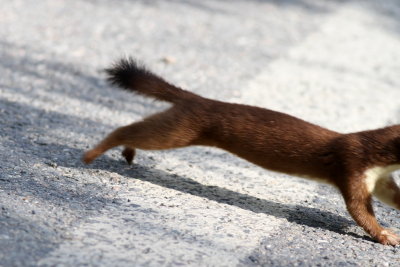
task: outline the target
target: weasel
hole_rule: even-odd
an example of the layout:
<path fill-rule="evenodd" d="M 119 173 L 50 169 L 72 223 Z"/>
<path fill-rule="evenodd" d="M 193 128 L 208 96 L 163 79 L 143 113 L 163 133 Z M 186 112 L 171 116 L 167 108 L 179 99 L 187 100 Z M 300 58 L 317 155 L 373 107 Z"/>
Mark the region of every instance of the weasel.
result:
<path fill-rule="evenodd" d="M 373 196 L 400 210 L 400 189 L 390 174 L 400 168 L 400 125 L 391 126 L 380 129 L 344 134 L 329 130 L 284 113 L 247 105 L 229 103 L 208 99 L 177 87 L 151 72 L 131 58 L 122 59 L 106 70 L 109 82 L 124 89 L 160 100 L 172 103 L 172 107 L 164 111 L 148 117 L 141 121 L 118 128 L 112 132 L 96 146 L 84 154 L 83 160 L 87 165 L 108 150 L 118 146 L 125 146 L 122 155 L 130 165 L 135 155 L 135 149 L 152 150 L 170 149 L 196 145 L 211 146 L 221 148 L 253 163 L 270 170 L 326 182 L 338 188 L 344 198 L 348 211 L 353 218 L 372 238 L 385 245 L 399 245 L 400 237 L 390 230 L 383 228 L 376 220 L 371 201 Z"/>

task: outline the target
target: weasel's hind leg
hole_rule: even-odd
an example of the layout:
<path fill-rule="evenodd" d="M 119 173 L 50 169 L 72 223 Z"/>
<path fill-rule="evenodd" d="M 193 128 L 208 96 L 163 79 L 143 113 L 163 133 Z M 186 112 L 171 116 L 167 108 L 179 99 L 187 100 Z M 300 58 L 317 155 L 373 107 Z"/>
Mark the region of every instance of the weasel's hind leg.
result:
<path fill-rule="evenodd" d="M 391 206 L 397 209 L 400 209 L 400 189 L 391 175 L 387 175 L 387 176 L 381 178 L 376 182 L 375 187 L 373 191 L 373 195 L 386 204 Z"/>
<path fill-rule="evenodd" d="M 134 148 L 149 150 L 157 150 L 175 148 L 189 146 L 198 137 L 200 125 L 192 120 L 189 116 L 185 116 L 178 110 L 171 109 L 164 112 L 153 115 L 140 122 L 118 128 L 111 133 L 95 147 L 84 154 L 83 161 L 88 164 L 108 150 L 115 147 L 122 145 L 126 147 L 123 154 L 128 163 L 132 162 L 134 155 Z"/>

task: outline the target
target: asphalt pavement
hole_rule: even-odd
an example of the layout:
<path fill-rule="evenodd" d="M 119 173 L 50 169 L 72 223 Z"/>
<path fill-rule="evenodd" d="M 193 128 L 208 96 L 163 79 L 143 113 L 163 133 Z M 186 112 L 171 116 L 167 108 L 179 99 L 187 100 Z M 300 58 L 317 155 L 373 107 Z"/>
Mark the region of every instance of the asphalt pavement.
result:
<path fill-rule="evenodd" d="M 204 0 L 170 0 L 132 1 L 84 0 L 56 1 L 0 0 L 0 266 L 400 266 L 400 248 L 381 245 L 370 239 L 350 217 L 339 194 L 331 186 L 267 171 L 216 148 L 196 147 L 164 151 L 138 151 L 134 166 L 128 166 L 120 156 L 121 149 L 111 150 L 87 167 L 80 160 L 83 153 L 116 127 L 127 124 L 168 107 L 168 105 L 115 89 L 106 83 L 104 69 L 120 57 L 133 56 L 166 79 L 186 89 L 207 97 L 224 101 L 250 104 L 285 112 L 336 131 L 351 132 L 400 123 L 400 0 L 327 1 L 301 0 Z M 400 233 L 400 212 L 375 201 L 376 214 L 381 224 Z"/>

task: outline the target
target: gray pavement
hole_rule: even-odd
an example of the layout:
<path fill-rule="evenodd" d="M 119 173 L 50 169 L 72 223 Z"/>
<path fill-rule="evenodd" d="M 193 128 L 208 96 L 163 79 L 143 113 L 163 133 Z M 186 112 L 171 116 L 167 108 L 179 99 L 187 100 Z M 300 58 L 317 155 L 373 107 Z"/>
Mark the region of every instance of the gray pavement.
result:
<path fill-rule="evenodd" d="M 134 165 L 130 167 L 123 162 L 118 149 L 112 150 L 88 167 L 79 162 L 82 153 L 115 127 L 126 124 L 163 109 L 168 105 L 110 88 L 105 82 L 103 69 L 120 56 L 132 55 L 172 82 L 199 94 L 225 101 L 245 103 L 283 111 L 337 131 L 348 132 L 379 127 L 400 122 L 400 2 L 396 0 L 335 1 L 293 0 L 274 1 L 248 0 L 221 1 L 211 0 L 128 1 L 84 0 L 54 1 L 0 0 L 0 266 L 380 266 L 400 266 L 400 248 L 383 246 L 371 240 L 350 218 L 338 193 L 329 186 L 267 171 L 217 149 L 196 147 L 167 151 L 139 151 Z M 400 229 L 399 212 L 376 202 L 377 216 L 384 226 Z"/>

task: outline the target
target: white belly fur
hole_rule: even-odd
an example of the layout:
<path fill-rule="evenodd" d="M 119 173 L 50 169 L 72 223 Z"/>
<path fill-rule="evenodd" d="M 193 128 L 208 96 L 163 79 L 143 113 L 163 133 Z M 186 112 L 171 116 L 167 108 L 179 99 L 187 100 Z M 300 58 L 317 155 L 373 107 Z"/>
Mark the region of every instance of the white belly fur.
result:
<path fill-rule="evenodd" d="M 368 192 L 372 193 L 375 190 L 377 182 L 382 179 L 388 179 L 390 178 L 390 174 L 395 171 L 400 169 L 400 164 L 394 164 L 396 165 L 391 165 L 384 167 L 375 167 L 371 168 L 366 171 L 365 172 L 365 183 L 367 187 Z"/>
<path fill-rule="evenodd" d="M 400 169 L 400 164 L 395 165 L 391 165 L 386 167 L 376 167 L 369 169 L 365 172 L 365 183 L 368 191 L 371 193 L 381 201 L 386 204 L 399 209 L 399 203 L 395 203 L 395 194 L 399 193 L 399 189 L 390 173 Z"/>

